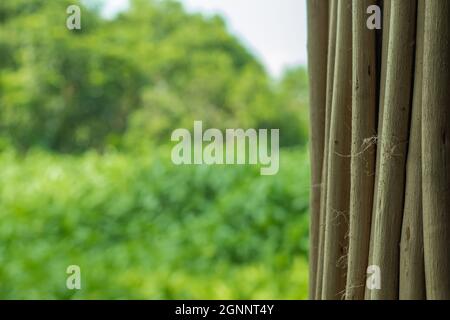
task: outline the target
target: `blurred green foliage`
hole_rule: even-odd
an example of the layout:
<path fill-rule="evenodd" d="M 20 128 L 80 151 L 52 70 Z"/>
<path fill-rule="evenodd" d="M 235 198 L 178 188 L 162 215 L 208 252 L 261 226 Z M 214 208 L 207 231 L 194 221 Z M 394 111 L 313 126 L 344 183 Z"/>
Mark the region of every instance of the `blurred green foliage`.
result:
<path fill-rule="evenodd" d="M 194 120 L 201 119 L 206 126 L 223 129 L 240 127 L 265 128 L 279 128 L 281 132 L 281 146 L 305 144 L 307 129 L 305 115 L 306 75 L 303 69 L 291 71 L 281 82 L 272 81 L 258 61 L 227 31 L 224 21 L 216 16 L 206 18 L 202 15 L 186 13 L 178 2 L 168 1 L 134 0 L 130 9 L 112 20 L 105 20 L 94 10 L 82 9 L 82 30 L 69 31 L 65 26 L 67 4 L 75 2 L 66 0 L 54 1 L 25 0 L 0 3 L 0 134 L 4 144 L 10 144 L 21 150 L 36 146 L 67 153 L 86 151 L 91 148 L 102 150 L 106 147 L 132 147 L 143 142 L 165 143 L 173 128 L 190 127 Z"/>
<path fill-rule="evenodd" d="M 162 157 L 148 154 L 133 156 L 116 153 L 102 155 L 88 153 L 80 157 L 55 155 L 36 151 L 24 158 L 12 152 L 3 153 L 0 159 L 0 218 L 0 297 L 5 298 L 305 298 L 307 279 L 305 256 L 308 244 L 308 217 L 305 213 L 308 207 L 308 165 L 307 154 L 300 150 L 284 150 L 281 156 L 281 170 L 277 176 L 260 176 L 258 168 L 246 166 L 193 166 L 177 167 Z M 84 287 L 81 291 L 70 291 L 65 288 L 66 267 L 74 263 L 81 267 Z"/>
<path fill-rule="evenodd" d="M 249 51 L 229 33 L 223 18 L 189 14 L 176 1 L 133 0 L 129 9 L 112 19 L 104 19 L 99 12 L 100 1 L 85 1 L 89 8 L 74 0 L 14 0 L 0 3 L 0 298 L 146 298 L 271 299 L 306 297 L 307 280 L 309 163 L 305 146 L 307 139 L 307 77 L 303 67 L 291 69 L 279 80 L 273 80 Z M 259 168 L 248 166 L 174 166 L 170 160 L 170 133 L 178 127 L 191 128 L 194 120 L 202 120 L 207 128 L 280 128 L 281 138 L 280 172 L 274 177 L 259 176 Z M 65 27 L 67 5 L 75 3 L 82 7 L 82 30 L 70 31 Z M 83 290 L 70 292 L 65 286 L 67 265 L 81 265 Z"/>

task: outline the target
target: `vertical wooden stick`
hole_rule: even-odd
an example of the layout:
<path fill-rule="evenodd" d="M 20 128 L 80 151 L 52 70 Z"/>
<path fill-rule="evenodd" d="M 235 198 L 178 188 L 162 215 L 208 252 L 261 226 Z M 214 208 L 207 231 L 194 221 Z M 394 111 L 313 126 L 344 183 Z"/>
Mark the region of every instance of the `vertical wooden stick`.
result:
<path fill-rule="evenodd" d="M 333 101 L 331 115 L 328 163 L 328 173 L 324 254 L 324 273 L 322 295 L 322 299 L 341 299 L 345 290 L 345 265 L 343 258 L 345 258 L 347 246 L 346 235 L 348 228 L 348 215 L 350 188 L 350 158 L 351 122 L 351 80 L 352 68 L 351 64 L 352 56 L 352 0 L 340 0 L 338 4 L 336 59 L 334 79 Z"/>
<path fill-rule="evenodd" d="M 399 247 L 404 201 L 404 190 L 406 151 L 407 143 L 409 136 L 409 123 L 411 107 L 412 77 L 416 20 L 416 2 L 408 0 L 396 0 L 391 2 L 391 17 L 385 93 L 385 104 L 383 114 L 383 123 L 380 160 L 380 167 L 377 196 L 377 205 L 375 221 L 373 256 L 373 264 L 379 266 L 381 273 L 381 289 L 372 292 L 372 299 L 398 299 L 399 257 Z"/>
<path fill-rule="evenodd" d="M 424 32 L 425 0 L 419 0 L 418 7 L 415 73 L 414 89 L 411 124 L 406 172 L 406 180 L 405 201 L 401 239 L 400 254 L 400 271 L 399 298 L 403 300 L 420 300 L 425 299 L 425 281 L 424 266 L 422 214 L 422 168 L 421 151 L 422 91 L 423 61 L 423 52 L 424 48 L 423 41 Z"/>
<path fill-rule="evenodd" d="M 369 6 L 376 4 L 376 0 L 359 0 L 353 2 L 353 79 L 352 128 L 351 163 L 350 228 L 347 279 L 346 290 L 346 299 L 364 299 L 367 266 L 368 262 L 374 181 L 376 142 L 376 82 L 377 75 L 376 68 L 376 31 L 370 30 L 366 27 L 367 16 L 366 11 Z"/>
<path fill-rule="evenodd" d="M 427 299 L 450 299 L 450 0 L 433 0 L 426 2 L 425 32 L 424 49 L 423 92 L 422 143 L 423 175 L 423 214 L 425 269 Z"/>
<path fill-rule="evenodd" d="M 311 300 L 315 297 L 316 277 L 319 239 L 321 182 L 324 146 L 326 89 L 328 34 L 328 15 L 329 5 L 328 1 L 320 0 L 308 0 L 308 52 L 310 84 L 310 123 L 311 127 L 310 138 L 311 169 L 312 175 L 310 222 L 310 253 L 309 294 Z"/>
<path fill-rule="evenodd" d="M 322 291 L 323 269 L 324 244 L 326 216 L 327 173 L 328 163 L 330 122 L 331 115 L 333 88 L 333 81 L 335 65 L 337 15 L 337 0 L 330 0 L 330 17 L 329 32 L 327 72 L 326 112 L 324 153 L 322 171 L 322 185 L 320 215 L 319 238 L 318 259 L 316 281 L 316 287 L 315 298 L 319 300 L 321 299 Z"/>
<path fill-rule="evenodd" d="M 389 43 L 389 38 L 391 15 L 391 0 L 382 0 L 383 7 L 382 42 L 381 52 L 382 51 L 380 76 L 379 91 L 379 102 L 377 132 L 377 142 L 376 165 L 374 174 L 375 176 L 374 190 L 372 214 L 369 253 L 369 258 L 368 265 L 373 265 L 373 253 L 375 226 L 375 220 L 377 197 L 377 189 L 380 165 L 381 142 L 382 136 L 383 113 L 384 109 L 387 66 L 387 62 Z M 371 292 L 366 286 L 365 291 L 365 300 L 371 300 Z"/>

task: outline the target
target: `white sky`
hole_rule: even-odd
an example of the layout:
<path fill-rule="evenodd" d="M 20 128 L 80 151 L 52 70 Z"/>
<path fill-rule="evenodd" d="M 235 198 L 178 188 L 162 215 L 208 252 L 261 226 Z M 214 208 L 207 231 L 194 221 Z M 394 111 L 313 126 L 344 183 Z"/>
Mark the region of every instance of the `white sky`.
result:
<path fill-rule="evenodd" d="M 306 36 L 307 32 L 306 13 L 306 0 L 178 0 L 183 3 L 189 11 L 211 14 L 219 13 L 224 17 L 231 32 L 239 37 L 247 47 L 251 49 L 266 67 L 271 74 L 276 77 L 280 75 L 285 67 L 295 65 L 307 63 Z M 107 0 L 106 15 L 110 15 L 119 10 L 126 8 L 128 0 Z"/>

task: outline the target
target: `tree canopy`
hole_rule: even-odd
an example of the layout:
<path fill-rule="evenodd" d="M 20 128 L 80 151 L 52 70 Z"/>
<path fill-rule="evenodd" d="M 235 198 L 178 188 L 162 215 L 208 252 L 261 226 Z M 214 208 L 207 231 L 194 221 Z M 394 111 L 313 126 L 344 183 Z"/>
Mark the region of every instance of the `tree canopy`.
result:
<path fill-rule="evenodd" d="M 88 7 L 76 1 L 82 10 L 82 30 L 68 30 L 65 24 L 67 17 L 66 8 L 75 1 L 3 1 L 0 5 L 0 145 L 11 145 L 23 152 L 35 146 L 59 152 L 77 153 L 93 148 L 99 150 L 109 147 L 128 148 L 141 143 L 163 144 L 169 141 L 171 131 L 179 127 L 191 127 L 194 120 L 202 119 L 206 126 L 223 129 L 231 127 L 280 128 L 282 146 L 301 144 L 306 140 L 306 100 L 306 75 L 302 68 L 290 70 L 281 81 L 272 80 L 262 65 L 240 41 L 228 32 L 226 24 L 221 17 L 187 13 L 181 4 L 175 1 L 133 0 L 128 10 L 111 19 L 105 19 L 98 8 L 99 2 Z"/>

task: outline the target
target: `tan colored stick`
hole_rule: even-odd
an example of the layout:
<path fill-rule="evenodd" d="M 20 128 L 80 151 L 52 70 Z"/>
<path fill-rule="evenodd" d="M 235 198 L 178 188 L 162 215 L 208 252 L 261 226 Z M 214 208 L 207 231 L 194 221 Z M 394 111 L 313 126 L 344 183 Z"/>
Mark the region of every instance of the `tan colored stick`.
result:
<path fill-rule="evenodd" d="M 321 182 L 324 146 L 326 95 L 326 82 L 328 35 L 328 13 L 329 5 L 328 1 L 320 0 L 308 0 L 308 52 L 310 84 L 310 118 L 311 128 L 310 137 L 311 170 L 312 174 L 310 232 L 310 270 L 309 296 L 312 300 L 315 296 L 318 248 L 319 239 Z"/>
<path fill-rule="evenodd" d="M 424 256 L 423 248 L 422 205 L 422 183 L 421 142 L 422 92 L 423 60 L 423 42 L 424 30 L 425 0 L 419 0 L 418 5 L 417 23 L 415 75 L 411 125 L 409 143 L 406 174 L 406 188 L 400 251 L 400 271 L 399 298 L 403 300 L 422 300 L 426 298 L 425 291 Z"/>
<path fill-rule="evenodd" d="M 386 80 L 387 62 L 389 43 L 389 38 L 391 10 L 391 0 L 383 0 L 383 15 L 382 50 L 380 80 L 379 88 L 380 88 L 379 99 L 378 122 L 377 138 L 378 136 L 377 147 L 375 177 L 374 190 L 372 214 L 370 240 L 369 257 L 368 266 L 373 264 L 373 243 L 375 228 L 375 221 L 377 193 L 377 189 L 380 166 L 380 158 L 381 148 L 383 116 Z M 371 292 L 366 286 L 365 291 L 365 300 L 371 300 Z"/>
<path fill-rule="evenodd" d="M 450 0 L 434 0 L 426 2 L 423 84 L 423 116 L 422 121 L 423 197 L 424 221 L 423 219 L 426 285 L 427 299 L 450 299 Z"/>
<path fill-rule="evenodd" d="M 367 16 L 366 11 L 369 6 L 376 4 L 376 0 L 359 0 L 353 2 L 353 78 L 352 129 L 351 164 L 350 227 L 347 280 L 346 289 L 346 299 L 353 300 L 360 300 L 364 299 L 367 266 L 368 262 L 374 181 L 376 145 L 376 105 L 377 101 L 376 92 L 376 31 L 370 30 L 366 27 Z"/>
<path fill-rule="evenodd" d="M 321 197 L 320 218 L 319 237 L 318 260 L 316 280 L 316 288 L 315 297 L 318 301 L 321 299 L 323 274 L 324 239 L 326 215 L 326 200 L 327 180 L 327 176 L 329 144 L 329 135 L 333 89 L 333 81 L 335 64 L 336 42 L 337 10 L 337 0 L 331 0 L 329 33 L 328 51 L 327 74 L 326 110 L 325 134 L 323 163 L 322 170 L 322 188 Z"/>
<path fill-rule="evenodd" d="M 377 196 L 377 207 L 375 221 L 373 256 L 373 264 L 379 266 L 381 273 L 381 289 L 372 291 L 372 299 L 398 299 L 399 257 L 399 248 L 402 218 L 403 214 L 406 149 L 409 136 L 409 122 L 411 107 L 412 77 L 416 23 L 416 2 L 408 0 L 396 0 L 391 2 L 391 15 L 390 38 L 386 79 L 385 98 L 380 160 L 380 169 Z"/>
<path fill-rule="evenodd" d="M 345 235 L 348 229 L 348 212 L 350 188 L 350 158 L 351 122 L 351 78 L 352 70 L 351 66 L 352 54 L 352 0 L 340 0 L 338 4 L 336 59 L 332 108 L 331 115 L 329 148 L 326 216 L 324 258 L 324 273 L 322 295 L 322 299 L 341 299 L 345 290 L 345 265 L 343 259 L 346 253 L 347 244 Z"/>

